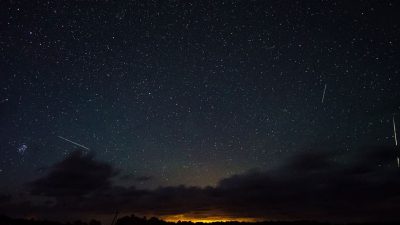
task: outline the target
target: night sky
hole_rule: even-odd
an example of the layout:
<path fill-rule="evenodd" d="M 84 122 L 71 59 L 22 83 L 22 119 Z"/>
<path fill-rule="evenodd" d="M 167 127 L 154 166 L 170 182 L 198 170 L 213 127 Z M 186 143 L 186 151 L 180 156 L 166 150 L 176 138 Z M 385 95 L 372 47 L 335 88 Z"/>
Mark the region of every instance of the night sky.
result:
<path fill-rule="evenodd" d="M 233 219 L 250 221 L 268 219 L 315 219 L 333 221 L 400 220 L 400 170 L 395 159 L 400 154 L 395 139 L 394 122 L 400 128 L 400 28 L 399 3 L 394 1 L 121 1 L 0 1 L 0 212 L 11 216 L 46 218 L 61 220 L 73 218 L 109 218 L 118 209 L 121 213 L 158 216 L 169 220 L 184 219 Z"/>

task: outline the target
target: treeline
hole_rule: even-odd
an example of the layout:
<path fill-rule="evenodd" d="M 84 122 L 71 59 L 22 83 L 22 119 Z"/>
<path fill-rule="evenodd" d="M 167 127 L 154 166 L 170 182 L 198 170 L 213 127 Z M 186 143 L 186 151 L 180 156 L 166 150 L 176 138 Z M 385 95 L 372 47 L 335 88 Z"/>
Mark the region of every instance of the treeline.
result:
<path fill-rule="evenodd" d="M 5 216 L 0 216 L 0 225 L 102 225 L 100 221 L 96 220 L 92 220 L 88 222 L 79 221 L 62 223 L 60 222 L 42 220 L 28 219 L 18 219 L 12 218 Z M 183 225 L 204 224 L 200 222 L 195 223 L 186 221 L 171 222 L 167 222 L 159 219 L 155 217 L 148 218 L 144 217 L 138 217 L 134 215 L 119 218 L 113 225 L 179 225 Z M 254 222 L 255 223 L 247 222 L 238 222 L 233 221 L 229 222 L 214 222 L 210 224 L 217 225 L 335 225 L 332 223 L 321 222 L 313 221 L 276 221 Z M 391 225 L 395 225 L 400 224 L 399 222 L 388 222 L 384 223 L 380 222 L 371 222 L 367 223 L 344 223 L 341 225 L 373 225 L 378 224 Z"/>

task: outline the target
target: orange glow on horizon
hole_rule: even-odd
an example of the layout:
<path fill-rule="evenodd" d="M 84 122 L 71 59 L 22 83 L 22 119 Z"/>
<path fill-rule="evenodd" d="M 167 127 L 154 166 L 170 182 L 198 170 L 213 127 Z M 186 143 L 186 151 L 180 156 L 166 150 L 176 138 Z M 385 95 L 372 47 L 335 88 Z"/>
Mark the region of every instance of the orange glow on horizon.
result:
<path fill-rule="evenodd" d="M 162 217 L 160 218 L 168 222 L 175 222 L 182 221 L 180 222 L 189 221 L 195 223 L 199 222 L 203 223 L 224 222 L 236 221 L 239 222 L 257 222 L 261 220 L 259 219 L 254 218 L 238 217 L 218 216 L 203 216 L 197 215 L 195 216 L 182 214 L 179 214 L 175 215 L 171 215 Z"/>

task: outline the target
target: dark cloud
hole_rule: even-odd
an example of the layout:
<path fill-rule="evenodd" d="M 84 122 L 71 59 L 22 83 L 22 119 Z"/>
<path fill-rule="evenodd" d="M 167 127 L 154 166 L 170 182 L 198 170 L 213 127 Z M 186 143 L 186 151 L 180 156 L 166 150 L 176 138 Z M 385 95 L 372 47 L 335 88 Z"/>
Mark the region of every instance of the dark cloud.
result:
<path fill-rule="evenodd" d="M 0 205 L 2 203 L 9 202 L 11 199 L 11 195 L 4 195 L 0 194 Z"/>
<path fill-rule="evenodd" d="M 138 182 L 146 182 L 151 180 L 154 178 L 151 176 L 144 176 L 146 175 L 141 176 L 137 176 L 130 174 L 127 174 L 120 176 L 120 180 L 130 180 Z"/>
<path fill-rule="evenodd" d="M 253 172 L 235 176 L 222 180 L 216 188 L 223 194 L 225 199 L 230 201 L 230 210 L 237 215 L 244 211 L 249 216 L 285 217 L 301 219 L 333 219 L 338 218 L 347 220 L 372 218 L 367 219 L 387 219 L 400 218 L 396 212 L 400 207 L 400 172 L 395 164 L 394 149 L 385 147 L 362 148 L 359 152 L 363 154 L 337 154 L 316 152 L 294 156 L 288 164 L 274 171 Z"/>
<path fill-rule="evenodd" d="M 289 163 L 286 165 L 288 170 L 299 171 L 317 171 L 324 170 L 329 168 L 333 165 L 332 160 L 333 157 L 334 159 L 334 155 L 326 152 L 305 152 L 304 154 L 298 155 L 289 159 Z"/>
<path fill-rule="evenodd" d="M 41 195 L 54 197 L 77 196 L 82 196 L 99 189 L 106 189 L 110 187 L 111 183 L 110 179 L 118 173 L 108 164 L 102 162 L 98 162 L 94 160 L 92 155 L 85 155 L 81 152 L 75 151 L 64 160 L 56 164 L 50 168 L 50 172 L 44 177 L 34 181 L 29 184 L 31 194 L 36 195 Z"/>
<path fill-rule="evenodd" d="M 170 187 L 162 187 L 152 190 L 141 190 L 134 187 L 119 187 L 110 183 L 110 178 L 116 174 L 115 169 L 104 163 L 95 161 L 92 157 L 76 153 L 52 167 L 48 175 L 31 183 L 32 193 L 53 197 L 56 203 L 50 206 L 35 207 L 39 214 L 44 211 L 54 214 L 58 213 L 107 214 L 111 213 L 116 209 L 126 213 L 139 213 L 156 215 L 160 216 L 174 214 L 195 214 L 200 216 L 211 215 L 273 219 L 306 219 L 351 221 L 358 220 L 399 220 L 400 200 L 400 171 L 397 167 L 393 155 L 394 148 L 380 147 L 360 149 L 363 154 L 347 153 L 343 154 L 323 153 L 316 151 L 294 156 L 279 168 L 267 171 L 255 170 L 223 179 L 214 187 L 208 187 L 204 188 L 180 186 Z M 76 195 L 80 200 L 66 201 L 63 195 Z"/>

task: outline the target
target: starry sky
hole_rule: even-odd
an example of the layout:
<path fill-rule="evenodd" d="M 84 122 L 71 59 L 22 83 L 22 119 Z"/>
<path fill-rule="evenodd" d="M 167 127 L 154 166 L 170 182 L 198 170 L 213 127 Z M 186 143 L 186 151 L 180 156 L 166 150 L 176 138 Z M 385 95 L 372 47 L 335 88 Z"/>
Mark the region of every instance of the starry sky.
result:
<path fill-rule="evenodd" d="M 87 215 L 106 215 L 110 208 L 93 207 L 113 203 L 124 212 L 132 211 L 172 218 L 199 215 L 203 217 L 269 219 L 326 218 L 327 212 L 337 212 L 335 219 L 370 219 L 368 212 L 377 212 L 378 218 L 399 218 L 392 209 L 400 209 L 399 199 L 400 177 L 396 162 L 396 151 L 393 121 L 400 127 L 400 34 L 399 3 L 395 1 L 310 1 L 0 1 L 0 194 L 0 209 L 8 209 L 11 215 L 40 215 L 52 205 L 53 215 L 74 214 L 72 209 L 61 208 L 79 198 L 86 198 L 80 209 Z M 356 199 L 368 196 L 363 204 L 370 207 L 344 214 L 343 201 L 333 201 L 331 205 L 324 205 L 327 197 L 318 194 L 330 190 L 332 196 L 342 200 L 359 192 L 357 187 L 368 187 Z M 119 201 L 123 198 L 143 203 L 140 207 Z M 288 200 L 290 195 L 301 202 L 313 202 L 306 206 Z M 255 196 L 273 203 L 267 206 L 254 200 Z M 101 197 L 106 193 L 118 200 L 112 202 Z M 348 188 L 336 193 L 337 187 L 345 184 Z M 164 197 L 169 200 L 166 205 L 157 202 Z M 244 190 L 254 194 L 237 197 Z M 249 211 L 244 213 L 240 205 L 248 206 Z M 322 189 L 312 189 L 320 184 Z"/>

